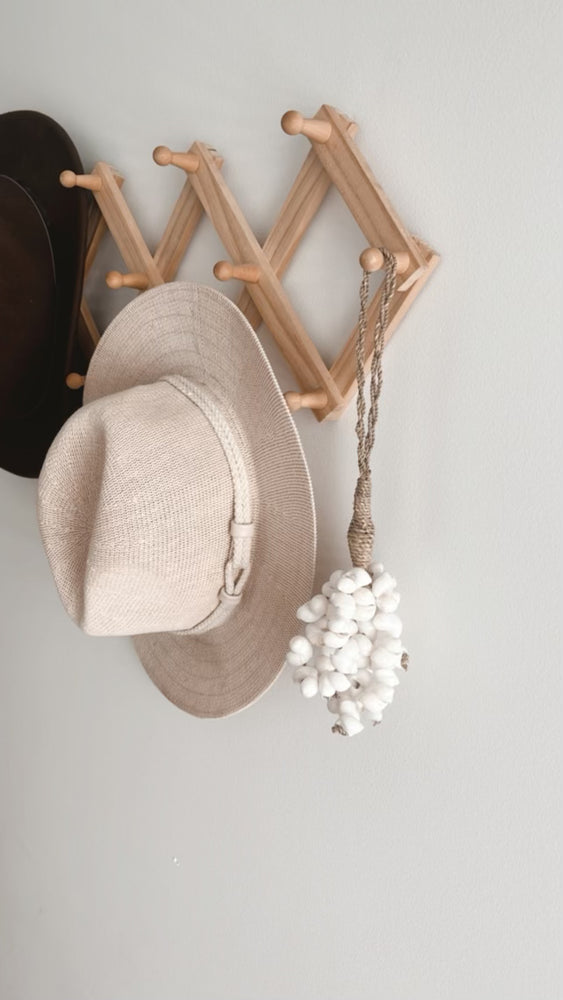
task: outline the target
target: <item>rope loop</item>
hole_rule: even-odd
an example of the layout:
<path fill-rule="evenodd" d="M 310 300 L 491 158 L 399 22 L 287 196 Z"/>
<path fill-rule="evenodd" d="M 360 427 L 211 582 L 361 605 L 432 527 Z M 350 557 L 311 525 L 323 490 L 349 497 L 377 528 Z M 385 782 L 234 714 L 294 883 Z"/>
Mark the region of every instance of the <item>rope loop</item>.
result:
<path fill-rule="evenodd" d="M 359 473 L 354 496 L 353 514 L 348 531 L 348 544 L 353 566 L 367 568 L 372 559 L 374 531 L 371 509 L 371 457 L 378 414 L 378 404 L 382 386 L 382 358 L 385 335 L 389 321 L 389 307 L 396 290 L 397 263 L 395 256 L 385 248 L 381 246 L 385 273 L 379 304 L 379 312 L 373 335 L 373 348 L 369 373 L 369 410 L 366 417 L 366 404 L 365 391 L 367 359 L 371 345 L 366 349 L 369 289 L 369 273 L 364 269 L 360 289 L 360 310 L 356 343 L 357 403 L 357 419 L 355 428 L 358 440 L 357 452 Z"/>

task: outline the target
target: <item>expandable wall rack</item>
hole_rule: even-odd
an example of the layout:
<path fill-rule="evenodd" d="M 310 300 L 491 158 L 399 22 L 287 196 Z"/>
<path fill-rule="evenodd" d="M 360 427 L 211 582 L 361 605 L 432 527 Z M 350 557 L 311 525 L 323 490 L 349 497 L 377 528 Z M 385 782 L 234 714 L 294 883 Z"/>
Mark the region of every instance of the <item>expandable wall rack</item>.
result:
<path fill-rule="evenodd" d="M 370 272 L 384 266 L 380 246 L 395 254 L 400 281 L 391 304 L 386 339 L 394 332 L 440 260 L 438 254 L 419 238 L 410 234 L 386 197 L 354 141 L 357 125 L 333 107 L 324 104 L 310 120 L 291 110 L 282 117 L 282 128 L 288 135 L 305 135 L 312 146 L 263 245 L 258 242 L 221 173 L 223 161 L 217 152 L 202 142 L 194 142 L 187 152 L 172 152 L 167 146 L 157 146 L 152 157 L 161 167 L 172 165 L 184 171 L 187 177 L 154 255 L 150 252 L 121 190 L 123 178 L 105 162 L 97 162 L 89 175 L 78 175 L 66 170 L 59 177 L 64 187 L 78 186 L 92 191 L 97 207 L 93 218 L 85 271 L 89 270 L 107 226 L 128 269 L 124 272 L 112 271 L 105 277 L 109 288 L 131 287 L 141 291 L 173 280 L 204 211 L 209 217 L 231 259 L 218 261 L 213 270 L 217 280 L 238 279 L 245 285 L 236 303 L 255 330 L 264 322 L 291 368 L 300 390 L 284 394 L 291 410 L 310 407 L 319 421 L 338 418 L 356 391 L 355 356 L 356 326 L 331 367 L 326 366 L 282 286 L 281 278 L 331 185 L 335 185 L 369 244 L 360 257 L 360 264 Z M 85 299 L 81 307 L 82 343 L 87 342 L 92 351 L 100 335 Z M 366 344 L 366 367 L 373 351 L 373 330 L 381 296 L 378 289 L 369 305 Z M 68 376 L 68 384 L 78 388 L 85 378 L 75 373 Z"/>

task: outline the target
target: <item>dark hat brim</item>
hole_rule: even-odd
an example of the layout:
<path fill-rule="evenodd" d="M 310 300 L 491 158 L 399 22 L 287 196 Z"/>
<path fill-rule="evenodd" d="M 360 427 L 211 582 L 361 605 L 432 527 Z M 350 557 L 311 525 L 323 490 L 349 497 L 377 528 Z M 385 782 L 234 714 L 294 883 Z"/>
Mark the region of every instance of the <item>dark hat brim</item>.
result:
<path fill-rule="evenodd" d="M 77 336 L 87 240 L 88 196 L 85 191 L 63 189 L 58 177 L 65 168 L 82 174 L 83 167 L 74 143 L 62 127 L 46 115 L 32 111 L 15 111 L 0 115 L 0 175 L 18 184 L 35 206 L 45 227 L 52 254 L 55 283 L 53 302 L 48 292 L 44 302 L 45 326 L 41 334 L 37 325 L 40 311 L 36 304 L 32 323 L 23 306 L 19 324 L 15 330 L 6 299 L 0 297 L 0 369 L 11 373 L 13 394 L 25 379 L 27 391 L 21 407 L 0 407 L 0 466 L 16 474 L 29 477 L 38 476 L 48 447 L 62 424 L 81 403 L 82 392 L 66 387 L 65 376 L 74 368 L 85 371 L 88 360 L 81 351 Z M 20 230 L 16 228 L 13 242 L 3 240 L 0 268 L 13 272 L 12 249 L 27 258 L 29 270 L 29 296 L 45 295 L 46 254 L 38 238 L 39 227 L 33 224 L 28 231 L 23 221 Z M 14 203 L 14 188 L 3 184 L 3 198 Z M 29 223 L 29 205 L 21 197 L 17 202 Z M 36 349 L 22 347 L 21 338 L 30 334 Z M 18 362 L 25 370 L 17 369 Z"/>

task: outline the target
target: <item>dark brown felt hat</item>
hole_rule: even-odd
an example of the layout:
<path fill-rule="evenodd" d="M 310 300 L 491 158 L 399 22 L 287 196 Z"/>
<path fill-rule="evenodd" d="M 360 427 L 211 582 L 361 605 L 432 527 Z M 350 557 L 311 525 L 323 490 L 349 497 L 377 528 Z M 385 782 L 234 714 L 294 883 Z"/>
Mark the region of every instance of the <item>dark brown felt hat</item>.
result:
<path fill-rule="evenodd" d="M 21 476 L 38 477 L 47 449 L 63 423 L 82 402 L 82 392 L 66 387 L 65 376 L 72 370 L 85 371 L 88 359 L 82 354 L 77 337 L 87 235 L 88 197 L 85 191 L 63 189 L 58 176 L 66 168 L 82 174 L 83 168 L 75 146 L 63 128 L 46 115 L 31 111 L 16 111 L 0 115 L 0 467 Z"/>

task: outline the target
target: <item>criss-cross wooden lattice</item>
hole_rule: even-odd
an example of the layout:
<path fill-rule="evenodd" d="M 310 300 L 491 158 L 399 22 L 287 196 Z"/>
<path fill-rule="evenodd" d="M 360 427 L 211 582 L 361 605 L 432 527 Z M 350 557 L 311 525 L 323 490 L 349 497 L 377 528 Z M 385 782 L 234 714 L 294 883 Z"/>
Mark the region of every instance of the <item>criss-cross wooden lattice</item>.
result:
<path fill-rule="evenodd" d="M 104 162 L 97 162 L 91 174 L 79 177 L 66 171 L 61 177 L 62 184 L 91 189 L 98 207 L 87 262 L 89 267 L 107 225 L 128 269 L 126 273 L 110 272 L 106 279 L 109 287 L 132 287 L 141 291 L 173 279 L 204 211 L 222 240 L 231 261 L 218 261 L 213 271 L 218 280 L 238 279 L 245 283 L 237 304 L 255 329 L 264 321 L 294 373 L 300 391 L 285 394 L 291 409 L 310 406 L 319 420 L 338 418 L 356 391 L 355 346 L 357 327 L 351 332 L 335 362 L 328 368 L 304 327 L 280 280 L 332 183 L 337 188 L 369 244 L 361 259 L 367 270 L 381 266 L 376 248 L 384 246 L 397 257 L 400 282 L 391 306 L 387 338 L 391 336 L 437 264 L 440 257 L 422 241 L 409 233 L 392 207 L 354 141 L 357 125 L 333 108 L 323 104 L 313 119 L 304 119 L 298 112 L 287 112 L 281 125 L 288 134 L 305 134 L 312 146 L 264 244 L 260 245 L 221 173 L 222 160 L 214 150 L 198 141 L 185 153 L 174 153 L 164 146 L 156 147 L 153 157 L 160 166 L 173 165 L 186 172 L 185 183 L 154 255 L 149 250 L 121 191 L 122 178 Z M 100 338 L 85 300 L 82 309 L 83 328 L 91 345 Z M 381 294 L 377 291 L 368 308 L 368 329 L 373 328 Z M 374 341 L 366 338 L 366 366 L 370 360 Z"/>

